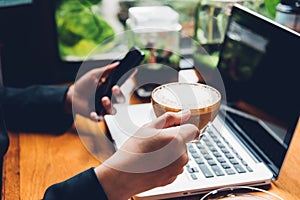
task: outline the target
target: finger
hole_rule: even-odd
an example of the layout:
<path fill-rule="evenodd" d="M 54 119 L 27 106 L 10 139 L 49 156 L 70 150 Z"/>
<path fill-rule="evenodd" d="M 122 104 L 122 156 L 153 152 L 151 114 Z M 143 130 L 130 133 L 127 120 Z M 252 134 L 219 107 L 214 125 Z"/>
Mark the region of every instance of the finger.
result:
<path fill-rule="evenodd" d="M 134 69 L 131 75 L 130 76 L 131 78 L 135 76 L 138 72 L 138 68 L 134 68 Z"/>
<path fill-rule="evenodd" d="M 176 180 L 177 176 L 175 176 L 167 180 L 163 183 L 162 184 L 161 186 L 165 186 L 170 184 L 174 182 Z"/>
<path fill-rule="evenodd" d="M 184 167 L 187 163 L 188 165 L 189 158 L 187 152 L 181 156 L 182 163 L 182 167 Z"/>
<path fill-rule="evenodd" d="M 171 170 L 169 171 L 173 171 L 174 175 L 175 175 L 180 173 L 182 168 L 188 163 L 189 159 L 187 152 L 186 147 L 183 149 L 185 149 L 181 156 L 175 161 L 168 166 L 166 167 L 171 168 L 173 169 Z"/>
<path fill-rule="evenodd" d="M 102 104 L 106 112 L 106 113 L 111 114 L 113 110 L 112 108 L 112 104 L 110 99 L 106 96 L 102 98 L 101 101 Z"/>
<path fill-rule="evenodd" d="M 106 66 L 105 65 L 105 70 L 102 77 L 108 77 L 109 73 L 119 65 L 119 62 L 115 62 L 111 64 L 110 64 Z"/>
<path fill-rule="evenodd" d="M 113 63 L 108 65 L 104 67 L 96 69 L 95 72 L 97 74 L 95 74 L 98 79 L 100 79 L 100 82 L 105 82 L 106 79 L 112 70 L 116 68 L 119 64 L 119 62 L 115 62 Z"/>
<path fill-rule="evenodd" d="M 173 127 L 171 127 L 163 130 L 163 133 L 168 135 L 174 138 L 174 137 L 178 138 L 185 143 L 187 143 L 193 140 L 199 136 L 200 132 L 198 128 L 195 125 L 191 124 L 182 124 L 184 125 Z"/>
<path fill-rule="evenodd" d="M 103 120 L 103 116 L 99 116 L 96 112 L 91 112 L 90 115 L 90 119 L 94 121 L 98 122 Z"/>
<path fill-rule="evenodd" d="M 123 93 L 121 91 L 120 87 L 116 85 L 112 87 L 112 92 L 115 99 L 117 103 L 124 103 L 125 101 L 125 97 Z"/>
<path fill-rule="evenodd" d="M 173 112 L 168 112 L 159 117 L 151 123 L 149 124 L 151 125 L 155 128 L 159 129 L 164 128 L 166 128 L 179 125 L 184 122 L 190 117 L 191 113 L 189 110 L 184 110 L 182 111 L 177 113 Z"/>

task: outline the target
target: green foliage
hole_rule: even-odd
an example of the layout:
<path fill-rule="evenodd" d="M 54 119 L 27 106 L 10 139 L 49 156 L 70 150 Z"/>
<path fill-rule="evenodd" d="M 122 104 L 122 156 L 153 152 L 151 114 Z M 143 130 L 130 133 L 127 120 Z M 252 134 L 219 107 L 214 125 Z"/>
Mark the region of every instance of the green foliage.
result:
<path fill-rule="evenodd" d="M 276 14 L 276 7 L 278 4 L 279 2 L 280 4 L 280 0 L 264 0 L 265 6 L 265 8 L 268 13 L 272 19 L 274 19 Z"/>
<path fill-rule="evenodd" d="M 208 54 L 194 54 L 194 56 L 197 62 L 198 62 L 206 66 L 207 67 L 212 68 L 216 68 L 219 60 L 219 52 L 214 52 L 214 53 L 210 55 Z"/>
<path fill-rule="evenodd" d="M 114 35 L 114 31 L 110 25 L 97 14 L 92 11 L 92 6 L 99 3 L 102 0 L 63 0 L 65 1 L 60 1 L 56 11 L 56 16 L 58 35 L 59 44 L 60 52 L 63 57 L 70 55 L 79 57 L 83 57 L 90 53 L 91 51 L 101 43 Z"/>
<path fill-rule="evenodd" d="M 92 7 L 93 5 L 98 4 L 102 1 L 100 0 L 79 0 L 79 2 L 88 7 Z"/>

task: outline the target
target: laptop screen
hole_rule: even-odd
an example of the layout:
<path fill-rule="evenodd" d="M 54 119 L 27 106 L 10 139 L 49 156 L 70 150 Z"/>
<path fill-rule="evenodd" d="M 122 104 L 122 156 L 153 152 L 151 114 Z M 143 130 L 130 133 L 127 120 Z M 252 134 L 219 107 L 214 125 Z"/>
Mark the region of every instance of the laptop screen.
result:
<path fill-rule="evenodd" d="M 222 44 L 218 66 L 223 79 L 226 91 L 227 100 L 230 105 L 239 105 L 238 109 L 251 106 L 251 116 L 238 114 L 240 112 L 227 112 L 227 116 L 237 129 L 239 134 L 247 143 L 273 170 L 276 176 L 279 172 L 288 148 L 297 121 L 299 116 L 300 107 L 299 90 L 299 81 L 300 53 L 300 34 L 290 30 L 270 20 L 239 5 L 235 5 L 230 16 L 223 44 Z M 243 104 L 237 104 L 237 102 L 243 102 Z M 259 118 L 252 118 L 253 115 Z M 244 112 L 248 110 L 243 109 Z"/>

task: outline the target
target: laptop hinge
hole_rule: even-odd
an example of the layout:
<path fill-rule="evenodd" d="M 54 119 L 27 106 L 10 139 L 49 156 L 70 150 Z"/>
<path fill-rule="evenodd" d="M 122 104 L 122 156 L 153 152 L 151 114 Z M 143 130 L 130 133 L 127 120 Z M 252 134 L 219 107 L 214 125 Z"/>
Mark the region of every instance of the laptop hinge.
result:
<path fill-rule="evenodd" d="M 229 116 L 228 112 L 233 112 L 234 108 L 230 108 L 229 107 L 230 111 L 226 109 L 226 111 L 220 111 L 220 113 L 224 116 L 227 123 L 226 124 L 228 127 L 239 140 L 244 149 L 250 153 L 250 154 L 256 161 L 264 163 L 268 169 L 272 172 L 274 181 L 278 177 L 279 171 L 278 167 L 265 155 L 247 135 L 247 133 Z M 243 113 L 243 116 L 248 115 L 248 114 L 242 112 L 237 110 L 237 113 L 233 113 L 238 115 Z M 256 117 L 251 116 L 252 119 L 248 120 L 252 120 Z"/>

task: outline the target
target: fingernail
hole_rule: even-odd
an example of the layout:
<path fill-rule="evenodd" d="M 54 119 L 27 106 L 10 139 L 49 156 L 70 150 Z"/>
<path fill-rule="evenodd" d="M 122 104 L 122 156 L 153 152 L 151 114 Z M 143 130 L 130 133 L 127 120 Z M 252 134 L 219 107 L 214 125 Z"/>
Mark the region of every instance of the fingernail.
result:
<path fill-rule="evenodd" d="M 116 99 L 117 102 L 120 103 L 124 103 L 125 102 L 125 98 L 121 96 L 117 96 Z"/>

